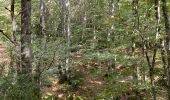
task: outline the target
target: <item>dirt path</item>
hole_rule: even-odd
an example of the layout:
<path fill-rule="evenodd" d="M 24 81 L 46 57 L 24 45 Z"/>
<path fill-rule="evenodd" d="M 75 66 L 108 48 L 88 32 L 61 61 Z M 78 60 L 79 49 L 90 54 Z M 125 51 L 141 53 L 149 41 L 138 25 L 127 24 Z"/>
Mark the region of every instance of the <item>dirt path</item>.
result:
<path fill-rule="evenodd" d="M 106 69 L 106 65 L 103 65 L 96 62 L 93 58 L 92 60 L 88 60 L 88 63 L 81 65 L 77 64 L 75 69 L 77 69 L 77 71 L 83 75 L 83 81 L 79 84 L 78 88 L 74 89 L 68 90 L 68 93 L 71 93 L 77 96 L 87 97 L 86 98 L 85 100 L 91 100 L 96 98 L 94 97 L 96 97 L 105 89 L 106 85 L 106 83 L 102 75 L 100 76 L 97 74 L 94 75 L 92 71 L 94 66 L 96 65 L 94 64 L 97 64 L 99 68 L 96 69 L 101 69 L 101 72 L 104 72 Z M 46 88 L 42 89 L 45 94 L 51 93 L 53 96 L 58 97 L 65 97 L 66 93 L 65 95 L 65 89 L 66 89 L 64 85 L 62 84 L 58 84 L 58 80 L 54 79 L 55 78 L 51 78 L 49 79 L 53 82 L 52 83 L 51 87 Z M 81 58 L 75 60 L 81 60 L 85 58 L 83 58 L 79 59 Z"/>
<path fill-rule="evenodd" d="M 8 72 L 10 59 L 7 54 L 7 48 L 4 43 L 0 43 L 0 72 L 5 73 L 3 72 Z"/>
<path fill-rule="evenodd" d="M 4 46 L 1 42 L 0 44 L 0 64 L 4 63 L 9 61 L 9 59 L 6 54 L 6 49 L 5 44 Z"/>

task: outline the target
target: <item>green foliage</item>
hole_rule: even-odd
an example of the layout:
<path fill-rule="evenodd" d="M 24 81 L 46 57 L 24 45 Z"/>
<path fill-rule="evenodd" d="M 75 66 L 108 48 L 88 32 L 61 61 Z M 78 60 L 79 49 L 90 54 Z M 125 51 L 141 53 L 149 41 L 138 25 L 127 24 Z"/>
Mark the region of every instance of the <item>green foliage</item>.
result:
<path fill-rule="evenodd" d="M 84 100 L 83 97 L 74 95 L 75 94 L 69 94 L 66 96 L 66 100 Z"/>
<path fill-rule="evenodd" d="M 114 100 L 119 99 L 130 92 L 133 96 L 129 100 L 135 99 L 136 95 L 143 96 L 143 100 L 151 91 L 151 86 L 149 85 L 149 71 L 148 64 L 145 57 L 142 53 L 142 48 L 143 46 L 141 36 L 144 35 L 144 39 L 148 42 L 147 46 L 149 47 L 148 52 L 149 57 L 152 58 L 152 47 L 148 46 L 155 43 L 156 24 L 154 0 L 139 0 L 138 11 L 138 16 L 135 17 L 132 5 L 132 0 L 112 0 L 115 1 L 119 1 L 114 7 L 114 16 L 109 15 L 109 4 L 108 0 L 70 0 L 70 4 L 71 28 L 71 40 L 70 47 L 67 46 L 67 36 L 66 32 L 62 33 L 62 28 L 67 27 L 66 22 L 64 26 L 62 26 L 62 19 L 61 0 L 42 0 L 45 4 L 45 39 L 41 33 L 39 0 L 32 0 L 32 12 L 31 16 L 32 22 L 32 36 L 31 40 L 32 56 L 32 68 L 33 76 L 29 79 L 33 79 L 34 75 L 37 75 L 36 70 L 39 66 L 40 73 L 39 78 L 43 86 L 51 87 L 52 83 L 50 78 L 59 79 L 63 79 L 64 81 L 65 88 L 72 87 L 76 90 L 84 81 L 86 76 L 81 73 L 81 69 L 76 67 L 83 66 L 87 67 L 86 70 L 89 70 L 93 77 L 97 77 L 104 76 L 104 81 L 108 82 L 106 87 L 100 94 L 98 99 Z M 14 65 L 10 66 L 8 72 L 1 71 L 0 76 L 0 97 L 7 96 L 7 99 L 14 99 L 18 97 L 28 97 L 33 94 L 29 100 L 34 100 L 34 93 L 35 83 L 25 80 L 24 76 L 17 75 L 15 63 Z M 0 29 L 3 29 L 7 34 L 6 35 L 12 38 L 12 25 L 10 11 L 6 10 L 4 6 L 10 9 L 10 0 L 0 0 Z M 165 70 L 163 69 L 161 59 L 161 52 L 158 50 L 156 58 L 156 62 L 159 61 L 154 70 L 156 90 L 166 87 L 167 76 L 163 75 Z M 16 1 L 15 6 L 15 10 L 17 25 L 17 42 L 21 43 L 20 29 L 22 24 L 20 22 L 21 18 L 20 17 L 20 1 Z M 134 84 L 132 79 L 128 77 L 132 76 L 133 67 L 137 67 L 139 79 L 139 85 Z M 157 40 L 166 38 L 165 37 L 163 17 L 161 14 L 160 35 Z M 83 100 L 84 98 L 80 96 L 76 96 L 71 93 L 65 96 L 69 100 L 73 98 L 76 100 Z M 42 98 L 45 100 L 53 100 L 55 99 L 51 93 L 46 93 L 48 94 Z M 109 62 L 116 65 L 112 71 L 107 71 Z M 133 56 L 132 51 L 132 37 L 136 45 L 136 49 Z M 82 60 L 75 60 L 74 57 L 76 54 L 80 54 Z M 66 63 L 66 58 L 70 58 L 68 71 L 65 70 L 67 66 Z M 8 42 L 10 46 L 16 55 L 15 46 Z M 139 29 L 135 28 L 136 19 L 139 20 Z M 7 42 L 7 39 L 2 35 L 0 35 L 0 39 Z M 25 91 L 23 86 L 29 87 L 28 91 Z M 110 40 L 108 42 L 108 33 L 111 33 Z M 141 77 L 146 76 L 145 84 L 141 82 L 145 81 Z M 6 68 L 6 66 L 2 64 L 1 69 Z M 107 68 L 103 68 L 102 63 L 104 63 Z M 12 68 L 14 68 L 14 72 L 10 72 Z M 168 2 L 168 8 L 170 7 L 170 3 Z M 24 81 L 20 83 L 20 85 L 18 81 Z M 65 15 L 65 22 L 67 15 Z M 45 43 L 42 42 L 44 38 Z"/>
<path fill-rule="evenodd" d="M 0 92 L 0 96 L 3 98 L 5 98 L 9 100 L 18 100 L 22 99 L 27 100 L 34 99 L 37 97 L 35 96 L 34 95 L 34 83 L 32 82 L 28 82 L 26 81 L 21 83 L 18 82 L 25 79 L 21 77 L 13 77 L 13 75 L 16 76 L 15 74 L 17 73 L 10 73 L 8 76 L 4 77 L 1 78 L 0 89 L 1 87 Z M 25 87 L 30 87 L 28 88 Z"/>
<path fill-rule="evenodd" d="M 46 75 L 42 75 L 41 81 L 41 85 L 44 86 L 50 87 L 52 84 L 51 80 L 49 80 L 47 73 Z"/>
<path fill-rule="evenodd" d="M 127 99 L 133 100 L 137 100 L 135 99 L 131 99 L 134 98 L 139 98 L 139 96 L 142 100 L 146 100 L 146 98 L 148 95 L 146 94 L 146 90 L 147 92 L 149 88 L 146 88 L 146 85 L 135 86 L 131 83 L 127 83 L 117 82 L 119 83 L 114 83 L 109 85 L 108 88 L 103 91 L 98 97 L 99 99 L 103 99 L 102 98 L 107 100 L 111 100 L 112 99 L 117 100 L 117 99 L 119 100 L 122 96 L 127 95 L 130 97 Z"/>
<path fill-rule="evenodd" d="M 82 81 L 83 83 L 84 78 L 81 72 L 77 71 L 75 69 L 71 71 L 72 73 L 70 76 L 70 84 L 73 88 L 77 88 L 80 84 Z"/>
<path fill-rule="evenodd" d="M 92 75 L 97 76 L 99 72 L 99 68 L 95 66 L 92 66 L 91 70 L 90 68 L 90 71 Z"/>
<path fill-rule="evenodd" d="M 100 61 L 104 61 L 113 60 L 114 58 L 114 54 L 112 53 L 110 53 L 106 51 L 101 51 L 103 52 L 97 51 L 98 52 L 92 51 L 94 52 L 89 52 L 85 54 L 85 57 L 89 59 L 95 58 Z"/>
<path fill-rule="evenodd" d="M 52 94 L 51 93 L 46 93 L 48 94 L 41 99 L 45 100 L 54 100 Z"/>
<path fill-rule="evenodd" d="M 51 93 L 47 93 L 46 96 L 43 97 L 43 100 L 64 100 L 62 99 L 69 100 L 85 100 L 83 97 L 75 95 L 76 94 L 69 93 L 64 97 L 59 98 L 61 97 L 53 97 Z"/>

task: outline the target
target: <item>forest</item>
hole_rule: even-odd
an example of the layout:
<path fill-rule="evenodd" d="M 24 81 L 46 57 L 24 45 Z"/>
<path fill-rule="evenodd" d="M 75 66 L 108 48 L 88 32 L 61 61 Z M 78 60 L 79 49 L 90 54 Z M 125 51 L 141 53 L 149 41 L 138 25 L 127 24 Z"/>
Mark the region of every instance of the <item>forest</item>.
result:
<path fill-rule="evenodd" d="M 0 0 L 0 100 L 170 100 L 170 0 Z"/>

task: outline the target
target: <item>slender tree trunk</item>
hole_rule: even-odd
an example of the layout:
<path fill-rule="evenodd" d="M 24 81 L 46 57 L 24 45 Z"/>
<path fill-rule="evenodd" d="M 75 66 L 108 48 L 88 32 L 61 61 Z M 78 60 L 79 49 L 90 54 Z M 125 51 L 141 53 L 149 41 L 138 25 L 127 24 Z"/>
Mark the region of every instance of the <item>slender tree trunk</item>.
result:
<path fill-rule="evenodd" d="M 152 96 L 152 100 L 156 100 L 156 94 L 154 80 L 154 72 L 155 60 L 157 49 L 157 47 L 154 47 L 153 55 L 152 59 L 152 63 L 150 60 L 147 50 L 146 45 L 146 40 L 145 42 L 144 51 L 147 61 L 149 68 L 149 76 L 151 83 L 151 90 Z"/>
<path fill-rule="evenodd" d="M 17 72 L 19 75 L 21 70 L 20 65 L 20 48 L 18 40 L 17 42 L 16 31 L 17 27 L 16 22 L 15 9 L 15 0 L 11 0 L 11 12 L 12 26 L 13 36 L 13 40 L 15 44 L 15 48 L 14 46 L 15 50 L 15 59 Z"/>
<path fill-rule="evenodd" d="M 65 10 L 65 4 L 63 0 L 60 0 L 60 4 L 61 14 L 60 18 L 61 20 L 61 32 L 62 36 L 65 36 L 65 14 L 66 10 L 65 12 L 66 8 Z"/>
<path fill-rule="evenodd" d="M 144 69 L 142 70 L 142 79 L 144 84 L 146 82 L 146 72 L 145 72 L 145 67 L 143 66 L 143 63 L 146 61 L 144 59 L 142 59 L 142 62 L 141 62 L 142 63 L 141 66 Z M 146 45 L 145 45 L 145 39 L 144 39 L 144 35 L 142 36 L 142 52 L 143 53 L 142 56 L 143 56 L 143 58 L 145 58 L 145 55 L 146 53 L 145 52 L 146 52 Z M 143 34 L 143 33 L 142 33 Z"/>
<path fill-rule="evenodd" d="M 66 24 L 67 20 L 66 22 L 67 13 L 66 4 L 66 0 L 60 0 L 60 4 L 61 14 L 60 18 L 61 20 L 61 35 L 64 36 L 65 36 L 66 42 L 67 44 L 67 37 L 66 28 Z M 63 83 L 63 82 L 67 81 L 66 70 L 66 58 L 64 57 L 65 58 L 61 58 L 62 63 L 58 66 L 59 74 L 59 83 Z"/>
<path fill-rule="evenodd" d="M 66 45 L 67 43 L 67 48 L 70 48 L 71 44 L 71 22 L 70 9 L 70 0 L 65 0 L 66 10 L 66 23 L 67 21 L 66 26 L 66 32 L 67 36 L 66 43 L 67 41 Z M 69 58 L 70 54 L 70 50 L 68 50 L 66 54 L 67 54 L 66 61 L 66 73 L 68 80 L 70 76 L 69 69 L 70 71 L 70 63 L 71 65 L 70 60 L 70 56 Z"/>
<path fill-rule="evenodd" d="M 110 41 L 111 39 L 111 35 L 114 36 L 114 31 L 113 33 L 114 29 L 114 25 L 115 11 L 115 0 L 111 0 L 107 1 L 109 2 L 109 15 L 113 20 L 112 19 L 112 24 L 108 33 L 107 40 Z"/>
<path fill-rule="evenodd" d="M 144 52 L 148 52 L 146 50 L 146 42 L 144 33 L 142 31 L 141 35 L 142 43 L 142 57 L 145 58 L 145 54 L 147 54 Z M 145 61 L 143 58 L 141 62 L 141 67 L 143 68 L 142 73 L 142 78 L 144 84 L 146 80 L 146 79 L 145 66 L 144 68 L 143 64 Z"/>
<path fill-rule="evenodd" d="M 166 38 L 167 52 L 167 61 L 168 59 L 167 68 L 167 88 L 168 100 L 170 100 L 170 28 L 168 16 L 167 1 L 166 0 L 162 0 L 162 8 L 164 20 L 165 27 L 165 31 L 167 36 Z"/>
<path fill-rule="evenodd" d="M 148 63 L 149 69 L 149 77 L 151 82 L 151 86 L 152 100 L 156 100 L 156 94 L 154 80 L 154 70 L 156 58 L 157 50 L 157 43 L 158 37 L 160 33 L 160 1 L 159 0 L 155 0 L 155 10 L 156 14 L 155 12 L 156 20 L 156 30 L 155 39 L 155 43 L 153 48 L 153 52 L 152 61 L 150 61 L 147 50 L 146 42 L 147 41 L 143 39 L 144 41 L 144 52 Z"/>
<path fill-rule="evenodd" d="M 16 19 L 14 11 L 16 10 L 14 10 L 15 8 L 15 0 L 11 0 L 11 13 L 12 23 L 13 37 L 15 42 L 16 40 Z"/>
<path fill-rule="evenodd" d="M 41 47 L 42 45 L 41 49 L 44 50 L 45 50 L 46 46 L 46 39 L 47 35 L 46 37 L 45 27 L 46 29 L 45 20 L 45 11 L 46 9 L 45 2 L 42 1 L 44 0 L 40 0 L 40 25 L 41 29 L 40 30 L 41 34 L 40 32 L 41 36 Z"/>
<path fill-rule="evenodd" d="M 43 53 L 45 51 L 46 45 L 46 41 L 45 26 L 45 2 L 44 4 L 43 0 L 40 0 L 40 35 L 39 40 L 40 38 L 39 44 L 40 42 L 40 48 L 42 51 Z M 41 75 L 40 76 L 41 71 L 40 67 L 41 69 L 43 67 L 42 63 L 43 61 L 43 57 L 41 57 L 39 63 L 36 67 L 34 79 L 36 87 L 35 85 L 35 96 L 36 96 L 38 100 L 41 100 L 41 92 L 40 87 L 41 83 L 40 79 Z"/>
<path fill-rule="evenodd" d="M 156 42 L 157 44 L 158 37 L 160 34 L 160 0 L 155 0 L 155 8 L 156 14 L 155 12 L 156 18 L 156 22 L 157 20 L 156 27 Z"/>
<path fill-rule="evenodd" d="M 150 77 L 152 89 L 152 100 L 156 100 L 156 94 L 154 80 L 154 70 L 156 58 L 157 48 L 157 43 L 158 37 L 160 33 L 160 0 L 155 0 L 155 9 L 156 13 L 155 14 L 157 23 L 156 21 L 156 33 L 155 37 L 156 35 L 155 40 L 154 48 L 153 52 L 152 65 L 150 68 Z"/>
<path fill-rule="evenodd" d="M 64 63 L 63 65 L 65 66 L 59 66 L 59 67 L 58 71 L 59 69 L 61 74 L 60 77 L 60 83 L 62 83 L 66 81 L 69 81 L 70 73 L 69 74 L 70 66 L 70 53 L 69 49 L 71 45 L 71 23 L 70 8 L 70 0 L 61 0 L 60 3 L 62 4 L 61 9 L 62 13 L 61 11 L 61 18 L 62 30 L 62 34 L 66 35 L 65 36 L 66 42 L 67 51 L 66 49 L 66 57 L 64 59 Z"/>
<path fill-rule="evenodd" d="M 164 70 L 163 79 L 166 75 L 167 71 L 166 66 L 167 66 L 166 61 L 166 54 L 165 41 L 162 39 L 160 39 L 161 48 L 161 52 L 162 60 Z"/>
<path fill-rule="evenodd" d="M 138 8 L 138 0 L 134 0 L 132 2 L 133 8 L 132 8 L 134 17 L 134 21 L 133 30 L 134 28 L 133 33 L 140 31 L 139 30 L 139 23 Z M 137 66 L 134 62 L 132 68 L 133 66 L 133 70 L 132 75 L 134 81 L 135 81 L 136 84 L 138 84 L 138 71 Z M 132 36 L 132 56 L 134 59 L 135 55 L 135 47 L 136 49 L 135 44 L 135 38 L 136 37 Z"/>
<path fill-rule="evenodd" d="M 107 37 L 108 45 L 108 49 L 110 47 L 115 48 L 115 18 L 117 7 L 118 0 L 108 0 L 109 6 L 109 16 L 112 20 L 112 22 L 111 26 L 108 27 L 110 27 L 108 31 Z M 114 52 L 114 59 L 112 59 L 109 61 L 108 62 L 108 71 L 111 71 L 115 68 L 116 64 L 115 66 L 116 60 L 116 55 Z M 111 47 L 110 45 L 109 41 L 110 43 L 112 39 L 112 41 L 113 45 Z"/>
<path fill-rule="evenodd" d="M 93 49 L 95 46 L 97 37 L 96 34 L 96 26 L 94 24 L 93 29 L 93 42 L 94 40 L 93 45 Z M 94 17 L 94 23 L 95 21 L 95 15 Z"/>
<path fill-rule="evenodd" d="M 83 22 L 82 32 L 81 39 L 83 40 L 85 36 L 86 29 L 87 19 L 87 15 L 86 8 L 87 10 L 86 6 L 87 8 L 86 4 L 86 0 L 83 0 L 83 20 L 82 24 Z"/>
<path fill-rule="evenodd" d="M 152 96 L 152 100 L 156 100 L 156 93 L 155 88 L 154 77 L 154 73 L 155 59 L 157 51 L 157 49 L 156 45 L 157 47 L 156 43 L 154 49 L 153 54 L 154 52 L 153 56 L 152 63 L 149 70 L 150 77 L 151 85 Z"/>
<path fill-rule="evenodd" d="M 168 52 L 167 56 L 168 54 L 168 60 L 167 73 L 167 88 L 168 100 L 170 100 L 170 37 L 168 40 L 168 49 L 167 54 Z M 170 36 L 169 32 L 168 35 Z"/>

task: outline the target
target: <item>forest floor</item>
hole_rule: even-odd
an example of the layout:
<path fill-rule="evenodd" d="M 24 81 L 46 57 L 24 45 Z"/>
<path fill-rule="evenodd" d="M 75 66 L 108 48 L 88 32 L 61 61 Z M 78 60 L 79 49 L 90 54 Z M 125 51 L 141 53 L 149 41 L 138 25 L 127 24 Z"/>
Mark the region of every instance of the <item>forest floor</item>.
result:
<path fill-rule="evenodd" d="M 107 86 L 107 85 L 106 81 L 105 81 L 103 76 L 107 69 L 107 65 L 103 64 L 99 64 L 101 65 L 97 67 L 94 67 L 98 65 L 98 64 L 96 60 L 95 59 L 91 59 L 85 64 L 81 64 L 83 65 L 78 64 L 75 69 L 76 69 L 76 72 L 81 75 L 83 79 L 81 81 L 78 85 L 78 87 L 74 88 L 67 88 L 66 90 L 65 84 L 59 84 L 58 80 L 54 78 L 50 78 L 50 79 L 52 82 L 52 84 L 50 88 L 44 88 L 44 93 L 50 93 L 54 96 L 61 98 L 62 97 L 63 99 L 66 95 L 70 94 L 83 97 L 87 98 L 84 100 L 92 100 L 100 94 Z M 80 57 L 80 59 L 74 58 L 77 60 L 81 60 L 84 58 Z M 100 73 L 98 73 L 99 69 L 100 71 Z M 99 75 L 100 74 L 100 77 Z"/>
<path fill-rule="evenodd" d="M 74 57 L 73 62 L 77 62 L 77 61 L 81 62 L 82 61 L 87 63 L 80 64 L 76 64 L 76 71 L 80 73 L 83 77 L 83 79 L 78 86 L 79 87 L 73 88 L 69 88 L 64 84 L 58 84 L 58 80 L 54 78 L 51 77 L 50 80 L 52 81 L 52 85 L 50 87 L 46 88 L 43 89 L 43 94 L 46 95 L 49 93 L 51 95 L 60 98 L 64 98 L 70 94 L 73 96 L 79 96 L 85 98 L 82 100 L 99 100 L 102 95 L 107 95 L 107 91 L 109 95 L 109 92 L 113 93 L 114 96 L 120 98 L 117 100 L 143 100 L 139 98 L 141 98 L 145 97 L 146 100 L 150 100 L 151 96 L 149 88 L 148 89 L 149 85 L 148 82 L 146 84 L 142 85 L 140 80 L 139 85 L 135 86 L 131 84 L 133 79 L 132 78 L 132 72 L 130 67 L 131 65 L 126 64 L 126 66 L 119 64 L 118 63 L 114 71 L 116 74 L 112 77 L 109 78 L 115 78 L 113 79 L 109 79 L 107 78 L 106 73 L 108 70 L 108 66 L 106 63 L 99 61 L 95 58 L 89 59 L 87 59 L 82 56 L 79 56 L 82 54 L 78 54 L 78 57 L 76 54 Z M 165 100 L 166 94 L 162 87 L 158 87 L 159 90 L 157 90 L 157 99 L 160 100 Z M 127 98 L 135 97 L 135 99 L 127 99 Z M 147 77 L 146 80 L 146 81 L 150 81 L 149 80 Z M 138 63 L 137 66 L 140 66 L 140 63 Z M 157 61 L 158 65 L 161 63 Z M 141 80 L 141 76 L 139 79 Z M 139 51 L 140 50 L 136 51 L 139 52 Z M 135 89 L 138 88 L 140 89 Z M 61 99 L 64 100 L 66 99 Z"/>
<path fill-rule="evenodd" d="M 49 77 L 49 81 L 50 80 L 52 84 L 51 83 L 50 87 L 42 87 L 43 95 L 50 94 L 50 93 L 54 96 L 61 97 L 65 97 L 66 93 L 64 92 L 68 91 L 75 95 L 84 97 L 88 98 L 92 98 L 95 97 L 101 92 L 105 89 L 105 85 L 107 85 L 103 78 L 103 76 L 96 76 L 92 74 L 91 74 L 93 69 L 92 68 L 91 66 L 96 64 L 98 63 L 93 60 L 91 60 L 86 64 L 88 65 L 77 65 L 76 70 L 83 75 L 83 81 L 81 82 L 80 83 L 78 87 L 74 89 L 68 90 L 65 89 L 69 89 L 64 85 L 66 84 L 59 84 L 57 79 L 52 77 Z M 5 43 L 1 42 L 0 43 L 0 71 L 6 72 L 8 71 L 8 67 L 10 62 L 10 58 L 7 53 L 7 48 Z M 100 69 L 102 69 L 101 72 L 106 72 L 103 70 L 106 70 L 106 65 L 102 65 Z M 74 59 L 78 60 L 77 61 L 82 59 L 76 58 Z"/>
<path fill-rule="evenodd" d="M 6 46 L 2 44 L 4 43 L 0 43 L 0 63 L 4 63 L 9 62 L 9 58 L 6 54 Z"/>
<path fill-rule="evenodd" d="M 6 44 L 5 46 L 3 42 L 0 42 L 0 72 L 4 71 L 6 74 L 8 72 L 8 68 L 10 68 L 6 66 L 9 66 L 10 60 L 9 56 L 7 55 L 7 51 Z"/>
<path fill-rule="evenodd" d="M 108 65 L 106 62 L 102 62 L 98 60 L 95 58 L 87 59 L 80 54 L 74 55 L 73 62 L 84 62 L 80 64 L 75 64 L 76 68 L 73 68 L 83 76 L 83 79 L 78 86 L 79 87 L 73 88 L 66 88 L 65 84 L 58 84 L 58 80 L 55 78 L 48 78 L 52 81 L 52 85 L 49 87 L 43 88 L 43 94 L 45 95 L 49 95 L 49 94 L 59 98 L 64 98 L 69 94 L 77 96 L 85 97 L 84 98 L 83 100 L 98 100 L 109 88 L 116 88 L 108 92 L 118 92 L 120 94 L 117 94 L 115 93 L 115 97 L 119 97 L 120 99 L 121 100 L 128 100 L 124 98 L 128 98 L 124 93 L 126 94 L 126 92 L 129 93 L 129 97 L 135 95 L 134 92 L 136 90 L 132 90 L 131 87 L 128 87 L 129 84 L 132 79 L 131 74 L 129 67 L 126 68 L 126 67 L 120 64 L 118 64 L 114 70 L 118 74 L 109 78 L 118 77 L 113 79 L 108 79 L 108 77 L 106 73 L 108 72 Z M 137 98 L 141 98 L 139 97 L 137 96 Z"/>
<path fill-rule="evenodd" d="M 122 100 L 132 100 L 130 99 L 124 99 L 127 97 L 126 93 L 129 95 L 134 95 L 134 90 L 131 89 L 131 86 L 128 86 L 130 81 L 132 80 L 131 73 L 130 75 L 131 71 L 130 72 L 129 67 L 122 66 L 121 64 L 118 64 L 118 66 L 116 66 L 115 72 L 122 75 L 115 75 L 114 77 L 117 77 L 117 79 L 115 78 L 115 80 L 113 80 L 113 78 L 111 83 L 107 78 L 106 73 L 108 69 L 108 67 L 106 63 L 99 61 L 95 58 L 89 59 L 84 58 L 81 54 L 75 54 L 73 58 L 73 62 L 84 62 L 80 64 L 78 63 L 77 63 L 74 65 L 78 76 L 80 76 L 80 78 L 76 80 L 80 81 L 76 87 L 71 87 L 66 84 L 59 84 L 58 80 L 54 77 L 48 77 L 48 78 L 52 85 L 40 87 L 42 88 L 42 93 L 44 97 L 51 95 L 54 97 L 60 98 L 64 98 L 69 95 L 75 96 L 79 96 L 85 99 L 82 100 L 96 100 L 100 99 L 98 97 L 102 96 L 105 91 L 105 90 L 109 90 L 110 86 L 114 86 L 111 88 L 115 91 L 110 91 L 119 93 L 114 95 L 118 95 L 119 99 Z M 4 43 L 0 43 L 0 66 L 0 72 L 1 70 L 5 70 L 7 71 L 6 67 L 2 65 L 4 65 L 9 64 L 10 60 L 9 56 L 7 56 L 7 49 L 5 45 L 2 44 Z M 166 100 L 165 97 L 165 91 L 161 90 L 157 92 L 158 96 L 158 100 Z M 139 94 L 148 98 L 145 100 L 150 100 L 150 93 L 148 93 L 144 91 L 145 94 Z M 142 100 L 140 99 L 134 99 L 137 100 Z M 66 99 L 62 99 L 60 100 L 64 100 Z M 139 98 L 141 97 L 136 97 Z"/>

